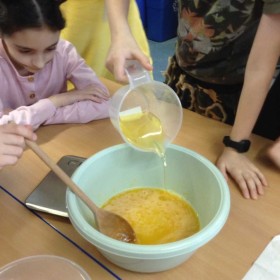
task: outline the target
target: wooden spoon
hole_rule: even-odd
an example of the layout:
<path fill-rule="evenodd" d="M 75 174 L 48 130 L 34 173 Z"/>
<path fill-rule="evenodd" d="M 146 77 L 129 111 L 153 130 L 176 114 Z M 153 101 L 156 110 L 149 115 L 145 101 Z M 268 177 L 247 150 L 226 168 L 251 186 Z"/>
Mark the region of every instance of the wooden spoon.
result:
<path fill-rule="evenodd" d="M 99 231 L 104 234 L 110 237 L 124 242 L 131 243 L 136 243 L 136 238 L 135 233 L 131 226 L 125 219 L 118 215 L 104 209 L 100 208 L 79 188 L 72 180 L 52 159 L 34 142 L 26 139 L 25 141 L 28 146 L 38 155 L 65 184 L 85 203 L 94 214 L 96 223 Z"/>

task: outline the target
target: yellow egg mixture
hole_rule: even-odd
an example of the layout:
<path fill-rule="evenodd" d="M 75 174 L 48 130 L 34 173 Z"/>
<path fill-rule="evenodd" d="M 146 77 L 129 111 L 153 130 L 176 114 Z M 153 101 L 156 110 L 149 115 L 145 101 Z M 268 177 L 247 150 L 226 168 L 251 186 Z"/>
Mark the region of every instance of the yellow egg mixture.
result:
<path fill-rule="evenodd" d="M 180 196 L 170 191 L 164 189 L 144 188 L 138 188 L 129 190 L 112 197 L 109 201 L 104 204 L 103 208 L 118 214 L 127 220 L 135 231 L 138 244 L 163 244 L 179 240 L 188 237 L 195 233 L 200 229 L 200 225 L 197 213 L 194 210 L 189 203 Z"/>

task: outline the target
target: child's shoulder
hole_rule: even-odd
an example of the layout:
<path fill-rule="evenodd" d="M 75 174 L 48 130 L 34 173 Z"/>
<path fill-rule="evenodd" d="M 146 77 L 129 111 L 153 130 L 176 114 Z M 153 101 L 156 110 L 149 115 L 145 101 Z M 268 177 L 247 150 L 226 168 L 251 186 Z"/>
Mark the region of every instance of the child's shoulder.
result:
<path fill-rule="evenodd" d="M 71 56 L 71 59 L 73 59 L 77 57 L 79 57 L 79 55 L 74 45 L 70 42 L 66 40 L 62 39 L 61 38 L 58 42 L 56 49 L 55 59 L 62 60 L 68 60 Z"/>
<path fill-rule="evenodd" d="M 75 50 L 76 50 L 74 46 L 71 42 L 68 41 L 63 39 L 59 39 L 56 50 L 59 52 L 63 52 L 67 51 L 66 52 L 74 49 Z"/>
<path fill-rule="evenodd" d="M 56 49 L 56 51 L 53 59 L 53 63 L 58 63 L 58 64 L 62 63 L 62 64 L 66 65 L 70 62 L 73 63 L 71 62 L 77 61 L 80 57 L 74 45 L 70 42 L 66 40 L 62 39 L 61 38 L 58 42 Z"/>

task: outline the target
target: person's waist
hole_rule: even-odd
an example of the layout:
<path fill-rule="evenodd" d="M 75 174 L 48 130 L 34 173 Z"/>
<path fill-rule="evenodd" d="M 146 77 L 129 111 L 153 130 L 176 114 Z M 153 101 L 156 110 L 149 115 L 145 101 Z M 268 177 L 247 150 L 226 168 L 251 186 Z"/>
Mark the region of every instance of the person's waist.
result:
<path fill-rule="evenodd" d="M 223 85 L 231 85 L 236 84 L 243 83 L 245 67 L 243 63 L 242 66 L 238 66 L 233 63 L 226 62 L 225 60 L 219 61 L 220 60 L 215 61 L 211 61 L 207 63 L 202 63 L 198 62 L 193 65 L 189 64 L 184 60 L 175 55 L 174 57 L 179 67 L 187 74 L 193 78 L 204 82 Z"/>
<path fill-rule="evenodd" d="M 199 81 L 215 84 L 222 85 L 233 85 L 243 83 L 244 75 L 239 75 L 227 74 L 219 76 L 217 75 L 210 75 L 209 73 L 205 73 L 196 71 L 183 70 L 187 73 L 186 74 Z"/>

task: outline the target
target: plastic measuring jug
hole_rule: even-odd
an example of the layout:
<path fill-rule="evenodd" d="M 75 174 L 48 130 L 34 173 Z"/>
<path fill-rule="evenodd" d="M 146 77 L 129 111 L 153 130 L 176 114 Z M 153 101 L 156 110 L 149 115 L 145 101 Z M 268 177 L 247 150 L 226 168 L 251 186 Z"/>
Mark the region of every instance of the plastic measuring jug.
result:
<path fill-rule="evenodd" d="M 176 93 L 168 86 L 161 82 L 151 80 L 149 73 L 136 61 L 132 60 L 127 62 L 126 69 L 126 73 L 130 84 L 120 88 L 112 97 L 110 101 L 109 112 L 111 121 L 122 137 L 124 141 L 136 149 L 143 151 L 155 152 L 159 154 L 164 154 L 166 146 L 174 140 L 182 124 L 182 110 L 181 103 Z"/>

